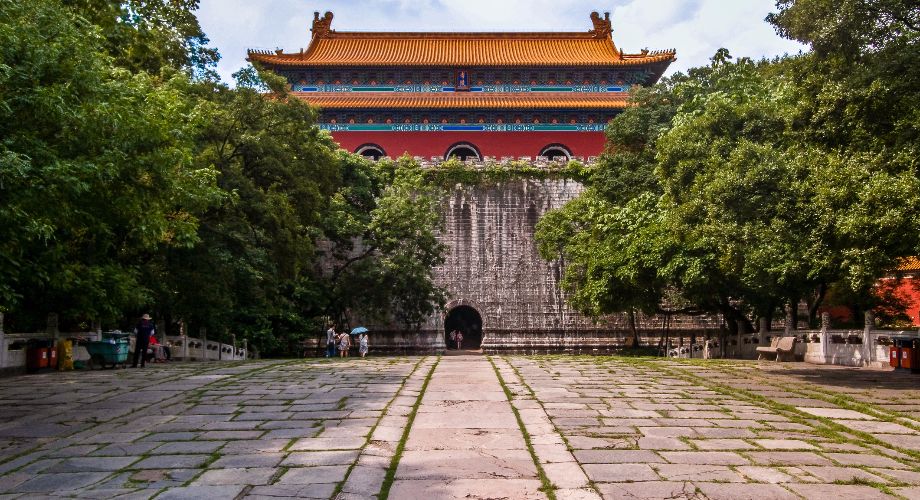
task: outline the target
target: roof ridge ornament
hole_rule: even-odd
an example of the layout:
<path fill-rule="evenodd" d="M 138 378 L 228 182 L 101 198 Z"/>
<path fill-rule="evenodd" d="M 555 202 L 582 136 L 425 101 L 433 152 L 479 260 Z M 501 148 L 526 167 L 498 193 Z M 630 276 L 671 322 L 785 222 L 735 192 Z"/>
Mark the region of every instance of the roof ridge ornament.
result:
<path fill-rule="evenodd" d="M 595 11 L 591 13 L 590 18 L 593 24 L 593 31 L 595 38 L 601 39 L 606 38 L 610 38 L 612 31 L 612 25 L 610 19 L 610 13 L 605 11 L 603 19 L 598 12 Z"/>
<path fill-rule="evenodd" d="M 328 11 L 321 17 L 319 12 L 315 11 L 311 30 L 313 34 L 313 37 L 319 37 L 324 36 L 333 31 L 331 28 L 331 23 L 334 17 L 332 12 Z"/>

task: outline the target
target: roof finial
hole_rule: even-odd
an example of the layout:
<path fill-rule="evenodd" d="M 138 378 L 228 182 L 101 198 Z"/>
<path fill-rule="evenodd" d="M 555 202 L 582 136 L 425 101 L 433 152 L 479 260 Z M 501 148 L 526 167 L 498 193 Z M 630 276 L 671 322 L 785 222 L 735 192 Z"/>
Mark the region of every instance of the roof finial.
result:
<path fill-rule="evenodd" d="M 314 12 L 314 18 L 311 31 L 312 31 L 314 37 L 323 36 L 331 32 L 331 24 L 333 17 L 333 13 L 328 11 L 321 18 L 319 12 Z"/>
<path fill-rule="evenodd" d="M 590 17 L 593 24 L 593 32 L 596 38 L 609 38 L 612 31 L 612 25 L 610 19 L 610 13 L 605 11 L 603 20 L 597 11 L 591 13 Z"/>

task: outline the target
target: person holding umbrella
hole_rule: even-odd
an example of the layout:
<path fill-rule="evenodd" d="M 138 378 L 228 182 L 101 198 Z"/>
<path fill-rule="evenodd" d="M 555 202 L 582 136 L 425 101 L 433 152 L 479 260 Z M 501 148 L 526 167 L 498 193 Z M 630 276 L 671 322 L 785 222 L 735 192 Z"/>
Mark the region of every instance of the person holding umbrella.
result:
<path fill-rule="evenodd" d="M 369 347 L 369 343 L 367 334 L 368 330 L 363 326 L 361 327 L 357 327 L 352 330 L 350 334 L 358 334 L 359 336 L 358 342 L 359 348 L 359 353 L 362 358 L 366 356 Z"/>

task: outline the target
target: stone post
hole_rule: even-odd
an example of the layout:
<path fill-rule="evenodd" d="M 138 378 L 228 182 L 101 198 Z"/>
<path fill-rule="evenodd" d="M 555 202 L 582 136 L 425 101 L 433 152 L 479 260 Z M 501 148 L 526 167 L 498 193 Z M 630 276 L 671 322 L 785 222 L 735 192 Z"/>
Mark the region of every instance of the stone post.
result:
<path fill-rule="evenodd" d="M 794 329 L 796 319 L 795 315 L 797 311 L 790 305 L 787 304 L 785 307 L 785 315 L 784 336 L 791 336 Z"/>
<path fill-rule="evenodd" d="M 824 364 L 826 364 L 830 332 L 829 334 L 830 326 L 830 314 L 824 311 L 821 315 L 821 331 L 820 335 L 821 349 L 821 356 Z"/>
<path fill-rule="evenodd" d="M 871 361 L 870 335 L 875 326 L 875 316 L 873 311 L 866 311 L 865 316 L 865 324 L 863 334 L 863 344 L 861 349 L 862 357 L 862 364 L 867 367 Z"/>
<path fill-rule="evenodd" d="M 184 361 L 189 361 L 189 342 L 188 338 L 185 324 L 183 320 L 179 320 L 180 332 L 180 337 L 182 342 L 181 351 L 181 356 Z"/>
<path fill-rule="evenodd" d="M 49 313 L 47 317 L 46 328 L 46 333 L 50 334 L 53 339 L 57 340 L 59 333 L 59 322 L 57 313 Z"/>
<path fill-rule="evenodd" d="M 235 334 L 231 334 L 232 354 L 231 359 L 234 360 L 238 359 L 237 350 L 237 343 L 236 336 Z"/>
<path fill-rule="evenodd" d="M 746 322 L 739 322 L 737 330 L 737 346 L 736 357 L 739 359 L 745 359 L 744 345 L 743 340 L 745 336 L 749 333 L 746 327 Z"/>
<path fill-rule="evenodd" d="M 248 339 L 244 338 L 242 341 L 242 346 L 244 353 L 244 360 L 248 358 Z"/>
<path fill-rule="evenodd" d="M 763 316 L 759 318 L 758 339 L 758 345 L 762 346 L 765 342 L 766 334 L 770 329 L 770 323 L 769 318 Z"/>
<path fill-rule="evenodd" d="M 200 334 L 201 348 L 200 347 L 201 354 L 201 358 L 206 361 L 208 360 L 207 347 L 208 347 L 207 342 L 207 328 L 201 326 L 200 330 Z"/>

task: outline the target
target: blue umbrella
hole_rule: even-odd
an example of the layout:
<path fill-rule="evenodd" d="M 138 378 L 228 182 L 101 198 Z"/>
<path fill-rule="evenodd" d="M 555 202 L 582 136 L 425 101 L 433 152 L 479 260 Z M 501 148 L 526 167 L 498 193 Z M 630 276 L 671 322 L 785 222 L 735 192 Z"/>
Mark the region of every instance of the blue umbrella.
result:
<path fill-rule="evenodd" d="M 360 326 L 351 330 L 351 334 L 354 335 L 368 332 L 368 329 L 362 326 Z"/>

